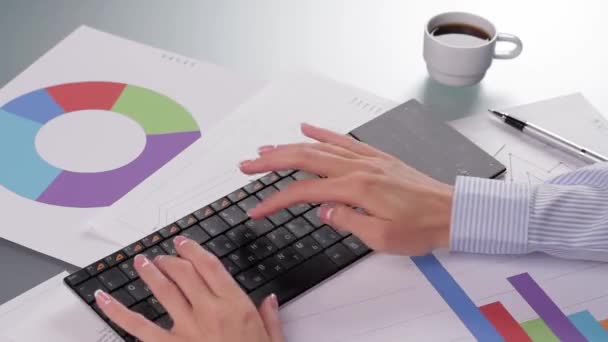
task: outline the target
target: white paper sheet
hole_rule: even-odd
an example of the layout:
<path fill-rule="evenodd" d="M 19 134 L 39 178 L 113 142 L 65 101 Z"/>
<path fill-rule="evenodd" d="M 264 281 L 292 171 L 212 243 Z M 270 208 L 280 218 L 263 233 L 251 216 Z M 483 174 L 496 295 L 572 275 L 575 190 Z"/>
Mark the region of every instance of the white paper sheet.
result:
<path fill-rule="evenodd" d="M 4 337 L 7 341 L 18 342 L 57 341 L 68 342 L 122 342 L 121 338 L 102 320 L 64 285 L 62 279 L 67 276 L 67 272 L 63 272 L 27 292 L 0 306 L 0 342 Z"/>
<path fill-rule="evenodd" d="M 89 81 L 109 81 L 135 85 L 151 89 L 169 97 L 183 106 L 194 118 L 201 130 L 202 137 L 180 154 L 137 186 L 132 191 L 145 192 L 185 167 L 196 157 L 195 149 L 209 142 L 206 136 L 210 135 L 215 125 L 249 96 L 259 89 L 263 84 L 231 73 L 215 66 L 120 38 L 82 26 L 57 45 L 11 82 L 0 90 L 0 107 L 23 94 L 39 89 L 58 84 Z M 82 267 L 97 258 L 108 254 L 120 246 L 111 240 L 98 238 L 90 233 L 84 221 L 101 212 L 102 208 L 76 208 L 45 204 L 16 194 L 4 186 L 0 177 L 0 204 L 3 209 L 3 223 L 0 229 L 0 236 L 38 251 Z M 134 137 L 120 135 L 124 140 L 117 144 L 114 125 L 115 121 L 109 120 L 106 125 L 97 129 L 106 132 L 107 139 L 112 139 L 114 146 L 132 146 Z M 91 153 L 88 157 L 69 163 L 78 166 L 95 165 L 96 153 Z M 70 131 L 65 132 L 57 131 L 55 139 L 66 139 L 65 143 L 78 144 L 70 139 Z M 31 171 L 24 171 L 22 183 L 29 184 L 29 177 L 36 178 Z M 108 148 L 103 140 L 95 143 L 91 150 Z M 52 155 L 70 159 L 65 151 L 54 151 Z M 2 160 L 3 167 L 10 167 L 11 160 Z M 37 146 L 38 151 L 44 151 L 48 146 Z M 80 95 L 72 95 L 73 100 Z M 130 193 L 121 199 L 130 197 Z"/>

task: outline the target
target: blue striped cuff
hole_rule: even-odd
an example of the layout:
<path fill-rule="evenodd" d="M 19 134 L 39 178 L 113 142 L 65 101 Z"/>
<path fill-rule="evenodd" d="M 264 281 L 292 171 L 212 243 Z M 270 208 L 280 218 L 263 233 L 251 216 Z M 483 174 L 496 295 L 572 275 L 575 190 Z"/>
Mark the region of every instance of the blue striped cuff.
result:
<path fill-rule="evenodd" d="M 530 197 L 532 190 L 528 184 L 507 183 L 503 181 L 459 176 L 456 180 L 452 212 L 450 239 L 450 248 L 454 251 L 493 254 L 520 254 L 528 252 L 528 230 Z"/>

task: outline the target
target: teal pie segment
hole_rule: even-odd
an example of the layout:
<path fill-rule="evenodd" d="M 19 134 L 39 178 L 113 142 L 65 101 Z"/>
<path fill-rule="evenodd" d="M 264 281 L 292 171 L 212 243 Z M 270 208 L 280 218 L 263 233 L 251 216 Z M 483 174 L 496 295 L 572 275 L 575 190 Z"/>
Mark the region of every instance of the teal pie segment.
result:
<path fill-rule="evenodd" d="M 25 117 L 13 114 L 0 108 L 0 154 L 2 161 L 2 167 L 0 167 L 0 184 L 17 194 L 25 198 L 36 199 L 43 193 L 62 171 L 43 160 L 36 151 L 35 142 L 36 135 L 42 125 Z"/>
<path fill-rule="evenodd" d="M 21 96 L 11 101 L 1 108 L 6 111 L 42 124 L 44 124 L 65 112 L 63 108 L 57 103 L 47 91 L 46 89 L 40 89 Z"/>

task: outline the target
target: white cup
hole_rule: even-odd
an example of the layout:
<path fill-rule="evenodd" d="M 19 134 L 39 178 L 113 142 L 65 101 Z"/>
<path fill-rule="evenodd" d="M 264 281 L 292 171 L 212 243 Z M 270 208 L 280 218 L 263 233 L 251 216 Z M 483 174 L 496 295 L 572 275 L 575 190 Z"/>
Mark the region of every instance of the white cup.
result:
<path fill-rule="evenodd" d="M 424 50 L 423 54 L 427 65 L 427 69 L 431 77 L 438 82 L 450 86 L 467 86 L 475 84 L 482 80 L 493 59 L 511 59 L 516 57 L 521 53 L 523 46 L 519 38 L 511 34 L 497 33 L 495 26 L 487 20 L 477 15 L 461 12 L 448 12 L 436 16 L 430 19 L 426 25 L 424 35 Z M 486 35 L 485 39 L 478 38 L 472 35 L 454 34 L 437 35 L 437 28 L 461 25 L 475 28 Z M 514 45 L 512 49 L 504 51 L 496 50 L 497 42 L 509 42 Z"/>

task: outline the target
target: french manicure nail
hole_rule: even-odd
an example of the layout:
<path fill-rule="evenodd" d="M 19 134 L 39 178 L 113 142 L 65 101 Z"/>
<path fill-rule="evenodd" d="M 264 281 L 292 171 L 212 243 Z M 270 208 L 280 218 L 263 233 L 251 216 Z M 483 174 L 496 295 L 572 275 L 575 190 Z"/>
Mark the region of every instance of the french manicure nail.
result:
<path fill-rule="evenodd" d="M 104 305 L 105 305 L 109 304 L 112 300 L 112 298 L 106 293 L 103 290 L 99 289 L 94 292 L 94 296 L 98 302 L 99 302 Z"/>
<path fill-rule="evenodd" d="M 239 168 L 245 167 L 251 163 L 251 160 L 243 160 L 245 161 L 241 161 L 238 166 L 239 166 Z"/>
<path fill-rule="evenodd" d="M 334 206 L 329 204 L 322 204 L 318 211 L 318 215 L 322 220 L 326 221 L 330 221 L 334 210 Z"/>
<path fill-rule="evenodd" d="M 135 266 L 140 267 L 145 267 L 149 265 L 150 263 L 150 262 L 146 256 L 142 254 L 139 254 L 135 256 L 134 261 Z"/>
<path fill-rule="evenodd" d="M 265 145 L 258 148 L 258 154 L 262 155 L 263 154 L 272 150 L 276 147 L 272 145 Z"/>
<path fill-rule="evenodd" d="M 276 311 L 278 308 L 278 301 L 277 296 L 273 293 L 269 296 L 270 298 L 271 305 Z"/>
<path fill-rule="evenodd" d="M 161 259 L 165 257 L 165 255 L 159 255 L 155 257 L 153 261 L 156 263 L 160 261 Z"/>
<path fill-rule="evenodd" d="M 180 235 L 174 238 L 174 245 L 179 247 L 186 243 L 188 240 L 184 237 Z"/>

